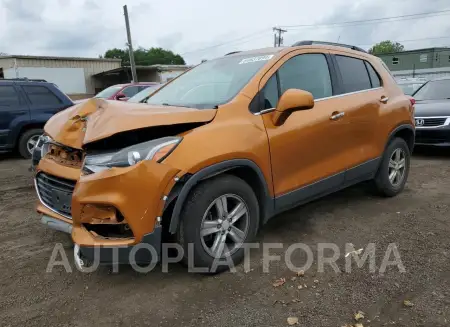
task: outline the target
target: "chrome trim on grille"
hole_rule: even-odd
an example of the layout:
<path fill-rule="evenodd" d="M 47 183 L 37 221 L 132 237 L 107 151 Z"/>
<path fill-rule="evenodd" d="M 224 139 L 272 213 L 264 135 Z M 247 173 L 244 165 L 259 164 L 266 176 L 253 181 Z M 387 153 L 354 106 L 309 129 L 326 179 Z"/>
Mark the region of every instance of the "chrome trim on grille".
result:
<path fill-rule="evenodd" d="M 434 126 L 415 126 L 416 129 L 429 129 L 438 128 L 450 125 L 450 117 L 446 116 L 429 116 L 427 117 L 414 117 L 414 120 L 423 119 L 423 120 L 430 119 L 446 119 L 444 123 L 445 124 Z"/>
<path fill-rule="evenodd" d="M 58 214 L 68 219 L 71 219 L 72 221 L 72 217 L 61 212 L 57 210 L 56 210 L 47 204 L 42 198 L 39 191 L 38 183 L 37 178 L 41 173 L 39 173 L 35 176 L 34 181 L 34 183 L 37 195 L 39 200 L 45 207 L 53 212 Z"/>

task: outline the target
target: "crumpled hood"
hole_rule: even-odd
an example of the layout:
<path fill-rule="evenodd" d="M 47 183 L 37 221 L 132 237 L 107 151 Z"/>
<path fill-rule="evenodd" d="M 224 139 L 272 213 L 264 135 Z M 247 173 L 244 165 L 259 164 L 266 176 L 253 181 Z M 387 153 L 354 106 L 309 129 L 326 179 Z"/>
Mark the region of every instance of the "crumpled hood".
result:
<path fill-rule="evenodd" d="M 194 123 L 209 122 L 216 116 L 216 109 L 206 109 L 202 110 L 180 107 L 158 106 L 136 103 L 130 103 L 93 98 L 67 109 L 53 116 L 47 123 L 44 128 L 45 132 L 49 135 L 57 142 L 73 148 L 81 149 L 83 145 L 95 141 L 108 137 L 121 132 L 143 128 L 157 126 L 161 126 L 186 123 Z"/>

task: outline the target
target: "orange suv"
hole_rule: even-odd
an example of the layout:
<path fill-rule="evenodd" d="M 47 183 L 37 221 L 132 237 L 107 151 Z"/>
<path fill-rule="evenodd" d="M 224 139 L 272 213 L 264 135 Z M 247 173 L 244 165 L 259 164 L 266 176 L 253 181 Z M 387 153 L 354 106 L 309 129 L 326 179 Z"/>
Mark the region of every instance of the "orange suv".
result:
<path fill-rule="evenodd" d="M 394 196 L 403 190 L 408 175 L 415 134 L 413 102 L 402 92 L 381 60 L 354 46 L 304 41 L 289 47 L 270 48 L 234 53 L 198 65 L 165 85 L 143 103 L 125 103 L 96 99 L 69 108 L 49 120 L 34 152 L 36 190 L 39 198 L 37 210 L 42 216 L 42 222 L 52 228 L 71 233 L 75 246 L 75 259 L 80 267 L 94 259 L 97 249 L 101 263 L 149 262 L 161 258 L 162 242 L 171 237 L 183 248 L 183 260 L 199 267 L 211 267 L 216 259 L 228 256 L 237 264 L 244 256 L 243 244 L 253 240 L 259 228 L 275 215 L 299 205 L 363 181 L 373 180 L 374 187 L 384 196 Z M 152 250 L 138 250 L 149 245 Z"/>

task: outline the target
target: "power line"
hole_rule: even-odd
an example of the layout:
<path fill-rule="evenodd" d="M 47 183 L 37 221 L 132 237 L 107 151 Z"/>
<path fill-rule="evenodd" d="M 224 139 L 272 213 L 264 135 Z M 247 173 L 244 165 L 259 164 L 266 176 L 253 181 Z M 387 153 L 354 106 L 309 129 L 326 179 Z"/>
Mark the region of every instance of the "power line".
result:
<path fill-rule="evenodd" d="M 414 19 L 420 16 L 433 17 L 439 14 L 446 13 L 450 13 L 450 9 L 446 10 L 436 11 L 434 12 L 420 13 L 405 15 L 386 17 L 370 19 L 350 21 L 340 22 L 321 24 L 312 24 L 290 25 L 283 25 L 280 27 L 286 28 L 290 28 L 290 29 L 294 28 L 315 27 L 327 27 L 343 25 L 352 24 L 357 24 L 362 23 L 362 24 L 382 22 L 388 20 L 396 19 L 400 21 L 403 20 Z M 420 18 L 426 18 L 422 17 Z"/>
<path fill-rule="evenodd" d="M 234 43 L 241 40 L 254 36 L 261 34 L 269 30 L 270 29 L 266 28 L 250 34 L 248 34 L 246 35 L 236 39 L 231 40 L 218 44 L 211 46 L 206 47 L 190 51 L 185 52 L 181 54 L 182 56 L 190 53 L 199 52 L 210 49 L 219 47 L 227 44 Z"/>
<path fill-rule="evenodd" d="M 436 11 L 432 12 L 420 13 L 405 15 L 387 17 L 377 18 L 365 20 L 359 20 L 342 22 L 322 24 L 313 24 L 291 25 L 285 25 L 279 26 L 284 28 L 297 29 L 311 27 L 327 27 L 346 26 L 350 26 L 368 24 L 373 24 L 382 23 L 386 21 L 389 22 L 407 20 L 415 19 L 420 18 L 425 18 L 437 16 L 444 16 L 450 14 L 450 9 L 446 10 Z M 225 45 L 235 43 L 239 41 L 246 40 L 243 42 L 239 42 L 240 44 L 245 43 L 256 36 L 270 30 L 269 28 L 265 28 L 256 32 L 242 36 L 242 37 L 224 42 L 214 45 L 185 52 L 181 54 L 183 56 L 187 54 L 190 54 L 212 49 Z M 425 17 L 418 17 L 423 16 Z"/>
<path fill-rule="evenodd" d="M 393 40 L 392 42 L 404 43 L 408 42 L 421 41 L 431 40 L 442 39 L 450 39 L 450 36 L 446 37 L 441 37 L 423 38 L 414 39 L 402 40 Z M 381 41 L 377 42 L 375 42 L 371 44 L 358 44 L 357 46 L 363 47 L 364 46 L 371 46 L 380 42 L 383 42 Z M 409 50 L 404 50 L 407 51 Z M 450 48 L 449 49 L 450 51 Z"/>

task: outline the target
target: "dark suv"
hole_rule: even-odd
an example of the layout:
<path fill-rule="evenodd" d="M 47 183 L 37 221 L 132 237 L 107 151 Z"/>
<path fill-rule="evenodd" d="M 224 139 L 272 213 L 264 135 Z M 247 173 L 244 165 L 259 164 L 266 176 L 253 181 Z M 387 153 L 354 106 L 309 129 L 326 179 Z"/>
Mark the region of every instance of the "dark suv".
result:
<path fill-rule="evenodd" d="M 43 127 L 49 118 L 58 112 L 68 107 L 73 105 L 72 100 L 65 95 L 55 84 L 40 80 L 17 79 L 0 79 L 0 153 L 17 149 L 24 158 L 30 158 L 34 146 L 39 137 L 43 132 Z"/>

